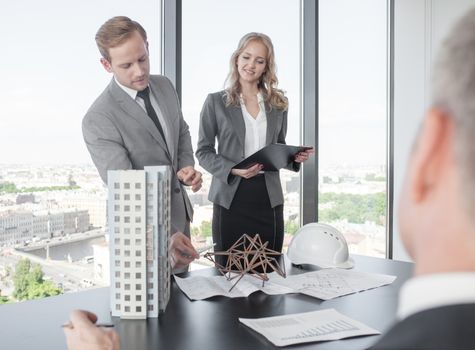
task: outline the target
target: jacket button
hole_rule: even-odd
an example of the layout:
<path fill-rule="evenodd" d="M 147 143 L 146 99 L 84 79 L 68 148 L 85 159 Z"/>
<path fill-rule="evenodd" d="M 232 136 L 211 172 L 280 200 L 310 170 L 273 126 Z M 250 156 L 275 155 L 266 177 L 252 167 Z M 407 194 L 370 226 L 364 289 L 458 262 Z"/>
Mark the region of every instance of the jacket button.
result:
<path fill-rule="evenodd" d="M 180 189 L 179 188 L 175 188 L 174 191 L 176 193 L 180 193 Z"/>

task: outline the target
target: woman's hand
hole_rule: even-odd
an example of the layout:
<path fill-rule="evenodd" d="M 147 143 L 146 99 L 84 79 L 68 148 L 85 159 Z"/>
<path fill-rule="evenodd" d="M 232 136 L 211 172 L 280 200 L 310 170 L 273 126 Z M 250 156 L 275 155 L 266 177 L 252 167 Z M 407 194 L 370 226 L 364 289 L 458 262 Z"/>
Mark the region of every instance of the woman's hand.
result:
<path fill-rule="evenodd" d="M 255 176 L 263 169 L 263 165 L 259 164 L 256 164 L 251 167 L 246 169 L 232 169 L 231 172 L 232 175 L 239 176 L 244 178 L 247 179 L 251 178 Z"/>
<path fill-rule="evenodd" d="M 308 160 L 309 156 L 315 152 L 315 151 L 313 148 L 311 149 L 297 153 L 295 156 L 295 162 L 300 163 L 302 163 Z"/>

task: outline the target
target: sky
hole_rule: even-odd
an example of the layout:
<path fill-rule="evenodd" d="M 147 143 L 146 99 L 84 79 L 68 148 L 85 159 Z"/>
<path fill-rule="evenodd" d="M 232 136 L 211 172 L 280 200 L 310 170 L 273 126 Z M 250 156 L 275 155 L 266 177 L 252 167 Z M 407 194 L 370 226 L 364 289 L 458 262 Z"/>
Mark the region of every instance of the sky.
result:
<path fill-rule="evenodd" d="M 126 15 L 140 22 L 148 32 L 149 37 L 152 73 L 160 73 L 160 16 L 159 1 L 85 0 L 78 2 L 54 0 L 18 0 L 14 2 L 5 2 L 0 13 L 0 31 L 12 35 L 4 35 L 0 63 L 0 94 L 2 108 L 0 113 L 0 163 L 67 164 L 92 163 L 82 138 L 81 121 L 88 108 L 112 78 L 99 64 L 99 55 L 94 39 L 95 32 L 106 19 L 118 15 Z M 320 117 L 320 163 L 325 164 L 385 164 L 386 138 L 386 2 L 379 0 L 320 0 L 320 35 L 319 39 L 320 59 L 319 105 Z M 263 31 L 272 38 L 275 47 L 280 89 L 286 91 L 290 104 L 287 144 L 299 144 L 301 90 L 300 71 L 300 2 L 296 0 L 183 0 L 183 113 L 190 126 L 193 144 L 196 145 L 200 111 L 207 94 L 222 89 L 228 70 L 229 58 L 241 37 L 249 31 Z"/>

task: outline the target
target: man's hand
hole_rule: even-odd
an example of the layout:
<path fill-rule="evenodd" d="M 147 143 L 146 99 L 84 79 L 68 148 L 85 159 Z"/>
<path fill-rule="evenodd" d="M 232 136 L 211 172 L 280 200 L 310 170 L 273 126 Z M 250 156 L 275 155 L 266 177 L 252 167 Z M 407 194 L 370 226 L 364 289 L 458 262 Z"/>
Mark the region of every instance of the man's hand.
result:
<path fill-rule="evenodd" d="M 82 350 L 86 349 L 91 350 L 120 350 L 120 342 L 118 334 L 113 329 L 103 328 L 96 326 L 97 316 L 91 312 L 80 310 L 74 310 L 70 316 L 70 321 L 68 325 L 64 327 L 64 333 L 65 333 L 68 350 Z"/>
<path fill-rule="evenodd" d="M 259 164 L 256 164 L 246 169 L 233 169 L 231 170 L 231 174 L 236 176 L 240 176 L 246 179 L 247 179 L 251 178 L 255 176 L 263 169 L 263 165 Z"/>
<path fill-rule="evenodd" d="M 188 186 L 191 186 L 192 192 L 196 192 L 201 188 L 202 184 L 202 175 L 200 171 L 195 170 L 193 166 L 186 166 L 178 171 L 177 174 L 178 179 L 183 183 Z"/>
<path fill-rule="evenodd" d="M 169 254 L 171 261 L 171 266 L 175 269 L 182 268 L 190 264 L 195 259 L 199 258 L 199 255 L 196 251 L 192 244 L 190 239 L 185 235 L 181 232 L 176 232 L 170 237 L 169 248 Z"/>

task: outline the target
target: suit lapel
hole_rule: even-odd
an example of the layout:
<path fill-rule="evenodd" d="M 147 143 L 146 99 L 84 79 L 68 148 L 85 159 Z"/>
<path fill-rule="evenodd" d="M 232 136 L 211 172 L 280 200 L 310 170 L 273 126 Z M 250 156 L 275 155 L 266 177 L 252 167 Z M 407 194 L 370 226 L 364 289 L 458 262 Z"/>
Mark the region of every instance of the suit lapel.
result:
<path fill-rule="evenodd" d="M 113 78 L 109 88 L 111 95 L 115 98 L 119 105 L 125 112 L 129 116 L 135 120 L 147 130 L 156 140 L 163 149 L 168 153 L 168 149 L 156 126 L 144 110 L 124 91 L 119 87 Z"/>
<path fill-rule="evenodd" d="M 235 105 L 226 107 L 229 111 L 231 121 L 235 131 L 244 150 L 245 138 L 245 124 L 243 118 L 242 110 L 240 105 L 234 106 Z"/>
<path fill-rule="evenodd" d="M 268 106 L 266 105 L 267 126 L 266 133 L 266 145 L 267 145 L 274 142 L 274 135 L 277 127 L 278 115 L 278 110 L 274 107 L 270 112 Z"/>
<path fill-rule="evenodd" d="M 152 91 L 155 96 L 161 114 L 166 125 L 166 129 L 168 130 L 168 135 L 170 143 L 168 150 L 172 160 L 174 159 L 175 155 L 175 149 L 174 145 L 176 141 L 175 138 L 175 133 L 173 127 L 173 122 L 170 118 L 170 114 L 167 106 L 166 99 L 161 88 L 156 84 L 152 81 L 152 77 L 150 77 L 149 85 L 153 85 Z"/>

